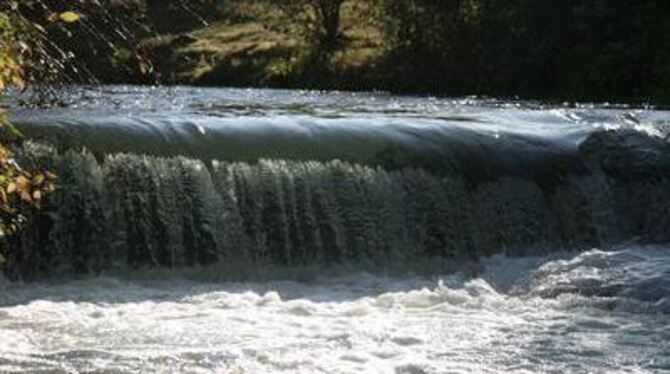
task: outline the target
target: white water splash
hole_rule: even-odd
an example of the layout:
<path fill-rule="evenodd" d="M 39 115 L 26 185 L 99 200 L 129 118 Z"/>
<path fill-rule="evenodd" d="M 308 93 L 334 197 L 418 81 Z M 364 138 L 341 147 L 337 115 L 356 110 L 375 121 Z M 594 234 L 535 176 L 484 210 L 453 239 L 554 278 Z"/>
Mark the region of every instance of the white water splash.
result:
<path fill-rule="evenodd" d="M 181 278 L 147 280 L 111 278 L 45 283 L 16 287 L 5 284 L 0 319 L 0 371 L 97 372 L 365 373 L 524 372 L 657 372 L 670 369 L 670 254 L 667 248 L 634 248 L 613 252 L 592 251 L 555 260 L 533 257 L 514 259 L 498 257 L 485 261 L 486 270 L 473 277 L 462 273 L 441 277 L 383 277 L 364 274 L 314 279 L 309 282 L 230 283 L 204 283 Z"/>

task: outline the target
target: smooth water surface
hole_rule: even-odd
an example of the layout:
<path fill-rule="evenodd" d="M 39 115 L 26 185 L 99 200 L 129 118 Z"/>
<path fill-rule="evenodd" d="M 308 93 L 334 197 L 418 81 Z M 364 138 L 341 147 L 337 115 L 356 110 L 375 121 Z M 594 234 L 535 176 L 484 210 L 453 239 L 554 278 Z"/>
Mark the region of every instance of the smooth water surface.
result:
<path fill-rule="evenodd" d="M 62 92 L 62 100 L 72 105 L 42 110 L 16 108 L 11 115 L 30 138 L 47 140 L 60 145 L 85 147 L 97 152 L 130 152 L 234 161 L 254 161 L 261 158 L 328 161 L 334 159 L 364 163 L 409 163 L 423 167 L 467 169 L 463 162 L 501 164 L 505 170 L 516 171 L 520 163 L 534 168 L 536 160 L 556 159 L 576 152 L 576 148 L 592 131 L 608 129 L 633 129 L 651 136 L 664 137 L 670 132 L 670 112 L 645 108 L 603 105 L 546 105 L 530 102 L 508 102 L 489 99 L 465 98 L 459 99 L 396 96 L 380 93 L 323 92 L 279 90 L 191 88 L 185 87 L 159 88 L 113 86 L 96 88 L 78 87 Z"/>

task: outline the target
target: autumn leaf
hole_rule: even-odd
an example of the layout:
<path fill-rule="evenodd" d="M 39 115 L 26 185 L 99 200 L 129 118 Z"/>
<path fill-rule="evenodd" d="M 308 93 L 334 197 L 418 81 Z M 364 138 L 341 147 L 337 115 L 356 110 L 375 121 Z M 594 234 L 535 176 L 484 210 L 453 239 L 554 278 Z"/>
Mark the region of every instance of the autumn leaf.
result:
<path fill-rule="evenodd" d="M 28 189 L 30 181 L 29 180 L 29 179 L 22 175 L 17 178 L 16 178 L 15 182 L 16 186 L 20 191 L 24 191 Z"/>
<path fill-rule="evenodd" d="M 79 14 L 71 11 L 67 11 L 67 12 L 60 13 L 58 17 L 60 21 L 67 23 L 73 23 L 79 21 L 81 17 Z"/>
<path fill-rule="evenodd" d="M 41 185 L 44 182 L 45 178 L 43 174 L 38 174 L 33 177 L 33 184 L 37 185 Z"/>
<path fill-rule="evenodd" d="M 20 196 L 21 200 L 27 203 L 32 203 L 33 201 L 33 199 L 30 193 L 26 191 L 20 191 Z"/>

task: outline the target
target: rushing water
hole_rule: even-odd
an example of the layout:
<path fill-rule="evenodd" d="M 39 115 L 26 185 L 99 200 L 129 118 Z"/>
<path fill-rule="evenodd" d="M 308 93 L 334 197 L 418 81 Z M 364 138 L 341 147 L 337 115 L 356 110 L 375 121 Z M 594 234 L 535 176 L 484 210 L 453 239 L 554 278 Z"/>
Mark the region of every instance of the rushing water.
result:
<path fill-rule="evenodd" d="M 45 110 L 12 109 L 11 116 L 31 140 L 25 150 L 49 163 L 59 175 L 59 189 L 22 235 L 10 241 L 5 283 L 0 283 L 0 371 L 125 372 L 302 372 L 306 373 L 583 372 L 659 372 L 670 369 L 670 142 L 670 112 L 605 105 L 552 106 L 466 98 L 459 100 L 367 94 L 225 89 L 105 87 L 73 89 L 62 94 L 73 105 Z"/>
<path fill-rule="evenodd" d="M 670 258 L 667 247 L 632 247 L 612 252 L 592 250 L 579 255 L 562 255 L 553 259 L 534 257 L 515 259 L 494 256 L 473 274 L 458 273 L 440 277 L 384 277 L 365 274 L 314 278 L 300 282 L 287 281 L 263 283 L 209 283 L 174 276 L 167 280 L 105 277 L 78 281 L 54 281 L 16 287 L 7 285 L 0 310 L 0 372 L 31 370 L 38 372 L 204 372 L 259 373 L 273 372 L 308 373 L 404 373 L 541 372 L 602 373 L 613 372 L 648 373 L 670 370 Z"/>

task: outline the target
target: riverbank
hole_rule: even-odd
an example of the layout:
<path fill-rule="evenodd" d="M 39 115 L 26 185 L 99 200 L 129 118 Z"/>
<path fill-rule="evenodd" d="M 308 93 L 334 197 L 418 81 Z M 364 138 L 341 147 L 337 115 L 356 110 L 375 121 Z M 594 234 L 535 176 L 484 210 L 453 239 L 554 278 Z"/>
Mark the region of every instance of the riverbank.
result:
<path fill-rule="evenodd" d="M 428 20 L 426 14 L 390 19 L 379 4 L 352 0 L 344 2 L 341 13 L 340 38 L 334 47 L 326 52 L 306 34 L 304 26 L 283 8 L 265 1 L 235 0 L 218 5 L 219 13 L 208 22 L 187 31 L 154 34 L 141 38 L 138 44 L 140 61 L 132 50 L 115 54 L 111 66 L 123 66 L 126 70 L 116 68 L 96 69 L 103 83 L 131 83 L 239 87 L 259 87 L 365 91 L 377 90 L 401 93 L 459 96 L 469 95 L 576 102 L 610 102 L 664 105 L 670 104 L 670 85 L 662 61 L 670 53 L 663 45 L 669 22 L 656 22 L 659 13 L 641 6 L 607 5 L 588 13 L 578 6 L 545 6 L 533 8 L 518 4 L 502 7 L 493 1 L 480 1 L 475 20 L 463 4 L 451 29 L 442 28 L 444 14 Z M 410 35 L 402 34 L 393 22 L 415 31 Z M 621 11 L 627 7 L 632 15 L 624 18 Z M 627 33 L 612 34 L 614 29 L 626 29 Z M 538 25 L 538 19 L 546 18 L 546 26 Z M 514 8 L 521 13 L 508 14 Z M 561 17 L 551 15 L 559 11 Z"/>
<path fill-rule="evenodd" d="M 341 37 L 335 49 L 327 53 L 317 50 L 300 26 L 291 21 L 289 16 L 280 9 L 263 2 L 237 1 L 221 8 L 221 20 L 186 33 L 163 35 L 144 39 L 139 47 L 151 58 L 152 67 L 156 70 L 139 80 L 156 80 L 160 83 L 208 86 L 299 88 L 335 90 L 373 90 L 381 87 L 382 76 L 377 68 L 387 52 L 388 43 L 380 27 L 366 17 L 372 10 L 364 4 L 357 2 L 348 3 L 342 9 Z"/>

